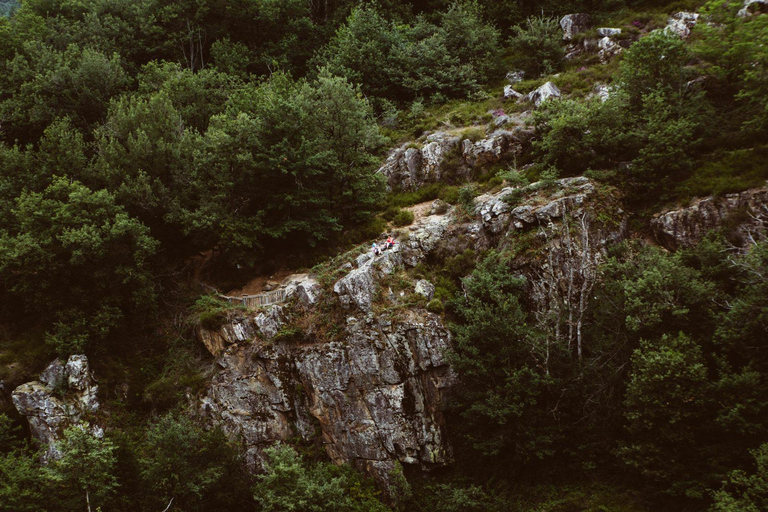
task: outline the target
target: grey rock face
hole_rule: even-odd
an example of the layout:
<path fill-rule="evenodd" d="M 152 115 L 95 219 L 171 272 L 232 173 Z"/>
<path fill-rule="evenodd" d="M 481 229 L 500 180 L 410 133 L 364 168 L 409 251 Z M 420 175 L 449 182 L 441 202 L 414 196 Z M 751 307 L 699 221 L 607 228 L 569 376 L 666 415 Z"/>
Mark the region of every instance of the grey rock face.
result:
<path fill-rule="evenodd" d="M 606 62 L 623 51 L 623 48 L 616 42 L 608 36 L 601 38 L 598 42 L 598 49 L 599 47 L 598 55 L 602 63 Z"/>
<path fill-rule="evenodd" d="M 253 341 L 230 340 L 216 362 L 219 367 L 199 405 L 200 415 L 242 441 L 249 465 L 256 470 L 263 464 L 263 449 L 276 442 L 298 436 L 308 441 L 320 437 L 329 456 L 336 462 L 351 462 L 387 486 L 395 462 L 427 469 L 449 463 L 451 455 L 441 408 L 455 378 L 445 358 L 451 337 L 438 316 L 417 308 L 393 313 L 373 313 L 378 300 L 378 291 L 400 265 L 414 266 L 432 253 L 439 257 L 442 251 L 482 250 L 516 243 L 516 230 L 539 241 L 535 257 L 521 262 L 518 271 L 528 278 L 540 321 L 569 343 L 580 346 L 581 322 L 598 275 L 596 270 L 609 243 L 620 240 L 622 224 L 607 226 L 599 221 L 590 203 L 596 187 L 587 178 L 568 178 L 541 187 L 537 197 L 513 207 L 502 199 L 514 189 L 477 197 L 473 220 L 457 219 L 451 210 L 419 219 L 394 250 L 375 257 L 368 252 L 357 258 L 356 266 L 334 284 L 334 292 L 347 311 L 337 328 L 345 329 L 334 341 L 269 341 L 253 327 Z M 428 298 L 434 294 L 434 286 L 421 280 L 413 288 Z M 609 210 L 608 217 L 621 218 L 621 210 Z"/>
<path fill-rule="evenodd" d="M 252 339 L 255 334 L 256 325 L 250 317 L 243 315 L 233 315 L 218 330 L 209 330 L 202 326 L 196 326 L 196 335 L 203 343 L 209 352 L 215 356 L 223 352 L 230 344 L 242 342 Z"/>
<path fill-rule="evenodd" d="M 746 247 L 754 240 L 764 239 L 768 230 L 768 188 L 764 187 L 734 194 L 730 194 L 720 197 L 709 197 L 697 200 L 689 206 L 664 213 L 653 219 L 651 225 L 659 242 L 670 249 L 695 246 L 709 231 L 721 228 L 726 221 L 735 226 L 730 232 L 731 238 L 742 248 Z"/>
<path fill-rule="evenodd" d="M 42 455 L 44 462 L 61 456 L 56 446 L 65 428 L 77 423 L 87 415 L 98 410 L 99 404 L 97 396 L 98 388 L 92 376 L 86 355 L 72 355 L 65 363 L 58 359 L 52 362 L 40 375 L 40 380 L 23 384 L 15 389 L 12 394 L 13 403 L 19 413 L 27 418 L 32 436 L 47 448 Z"/>
<path fill-rule="evenodd" d="M 427 299 L 427 300 L 431 300 L 433 298 L 435 290 L 435 286 L 430 282 L 426 280 L 422 279 L 416 282 L 415 289 L 415 293 L 421 295 Z"/>
<path fill-rule="evenodd" d="M 545 101 L 560 98 L 561 94 L 560 89 L 551 82 L 547 82 L 522 98 L 526 101 L 533 102 L 536 107 L 540 106 Z"/>
<path fill-rule="evenodd" d="M 613 88 L 605 84 L 595 84 L 593 89 L 595 97 L 596 95 L 604 103 L 610 96 Z"/>
<path fill-rule="evenodd" d="M 680 38 L 688 38 L 699 17 L 699 13 L 685 12 L 679 12 L 674 14 L 668 19 L 668 23 L 664 30 L 677 34 Z"/>
<path fill-rule="evenodd" d="M 591 27 L 591 19 L 589 15 L 585 13 L 578 13 L 574 14 L 569 14 L 560 19 L 560 25 L 563 31 L 563 39 L 567 41 L 571 40 L 576 34 L 583 32 Z"/>
<path fill-rule="evenodd" d="M 520 151 L 522 141 L 529 137 L 529 131 L 522 127 L 527 114 L 516 116 L 506 116 L 505 127 L 515 124 L 514 128 L 506 130 L 497 130 L 484 139 L 474 142 L 464 139 L 459 146 L 460 137 L 442 132 L 430 135 L 423 146 L 419 149 L 412 147 L 412 143 L 406 144 L 392 151 L 383 166 L 377 171 L 386 178 L 388 190 L 411 190 L 428 183 L 443 181 L 447 178 L 445 174 L 445 164 L 447 156 L 451 154 L 459 159 L 452 167 L 452 179 L 463 179 L 470 176 L 475 167 L 495 162 Z M 454 154 L 458 146 L 459 154 Z"/>
<path fill-rule="evenodd" d="M 423 312 L 410 314 L 409 318 L 395 322 L 383 318 L 349 322 L 344 343 L 332 342 L 307 346 L 280 344 L 267 346 L 258 341 L 228 349 L 217 362 L 222 369 L 213 379 L 199 406 L 200 414 L 243 442 L 249 465 L 255 470 L 263 466 L 263 448 L 298 435 L 308 440 L 320 435 L 330 458 L 338 463 L 350 462 L 367 471 L 386 486 L 395 461 L 427 468 L 445 464 L 450 459 L 450 450 L 446 441 L 442 409 L 445 391 L 455 379 L 443 356 L 451 338 L 437 316 Z"/>

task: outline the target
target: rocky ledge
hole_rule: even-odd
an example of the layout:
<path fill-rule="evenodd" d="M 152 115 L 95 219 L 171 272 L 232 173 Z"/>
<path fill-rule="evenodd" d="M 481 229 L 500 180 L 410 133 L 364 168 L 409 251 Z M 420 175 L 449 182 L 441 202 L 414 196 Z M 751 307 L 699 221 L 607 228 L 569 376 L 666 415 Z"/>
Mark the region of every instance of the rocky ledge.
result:
<path fill-rule="evenodd" d="M 757 240 L 764 238 L 768 229 L 768 188 L 763 187 L 717 197 L 708 197 L 695 200 L 688 206 L 675 209 L 659 215 L 650 222 L 658 241 L 671 250 L 695 246 L 710 231 L 729 225 L 729 238 L 737 247 L 744 248 Z"/>

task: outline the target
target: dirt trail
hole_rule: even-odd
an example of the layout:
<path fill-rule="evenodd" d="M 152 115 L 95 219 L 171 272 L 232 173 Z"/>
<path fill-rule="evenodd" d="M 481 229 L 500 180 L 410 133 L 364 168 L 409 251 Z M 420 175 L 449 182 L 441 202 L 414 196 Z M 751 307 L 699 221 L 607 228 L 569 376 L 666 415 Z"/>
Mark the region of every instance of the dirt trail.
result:
<path fill-rule="evenodd" d="M 429 216 L 432 204 L 435 201 L 432 200 L 424 202 L 404 208 L 405 209 L 412 212 L 414 215 L 414 222 L 417 222 L 423 218 Z"/>
<path fill-rule="evenodd" d="M 273 274 L 257 276 L 244 285 L 243 287 L 231 290 L 226 292 L 226 296 L 236 297 L 244 295 L 253 295 L 265 292 L 266 291 L 265 286 L 269 283 L 281 284 L 288 276 L 293 274 L 293 271 L 286 269 L 281 269 L 272 273 Z"/>

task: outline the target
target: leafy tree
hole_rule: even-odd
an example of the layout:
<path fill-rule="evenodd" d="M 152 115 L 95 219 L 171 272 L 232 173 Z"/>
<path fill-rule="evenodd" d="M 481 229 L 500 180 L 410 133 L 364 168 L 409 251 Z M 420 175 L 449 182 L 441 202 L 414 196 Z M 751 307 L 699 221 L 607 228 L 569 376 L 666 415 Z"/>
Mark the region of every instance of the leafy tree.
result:
<path fill-rule="evenodd" d="M 703 60 L 706 73 L 712 83 L 707 87 L 710 95 L 724 102 L 727 113 L 719 118 L 721 126 L 732 126 L 731 119 L 743 124 L 747 130 L 758 135 L 768 129 L 768 116 L 765 109 L 768 86 L 766 78 L 766 68 L 768 61 L 766 38 L 768 31 L 768 19 L 764 16 L 739 17 L 736 12 L 743 7 L 743 3 L 732 1 L 726 2 L 710 2 L 701 9 L 702 14 L 713 21 L 697 28 L 697 37 L 693 47 L 695 54 Z"/>
<path fill-rule="evenodd" d="M 752 247 L 748 256 L 732 263 L 738 273 L 736 278 L 739 288 L 735 299 L 729 303 L 728 309 L 722 316 L 718 325 L 715 339 L 727 348 L 732 355 L 763 373 L 768 370 L 768 358 L 762 345 L 756 341 L 762 339 L 768 331 L 768 243 L 762 242 Z"/>
<path fill-rule="evenodd" d="M 0 512 L 37 512 L 45 509 L 47 484 L 35 454 L 19 449 L 4 453 L 0 451 Z"/>
<path fill-rule="evenodd" d="M 150 228 L 154 237 L 164 241 L 179 241 L 180 229 L 168 220 L 178 209 L 178 193 L 174 190 L 177 185 L 182 186 L 188 176 L 192 162 L 192 155 L 198 136 L 186 128 L 180 114 L 174 106 L 167 93 L 163 91 L 147 96 L 121 97 L 113 102 L 106 123 L 96 131 L 97 156 L 89 170 L 89 180 L 97 187 L 112 191 L 116 202 L 125 207 L 129 214 L 139 220 Z"/>
<path fill-rule="evenodd" d="M 186 202 L 195 206 L 183 212 L 183 222 L 188 232 L 229 252 L 232 259 L 252 263 L 265 248 L 313 246 L 329 239 L 345 225 L 368 218 L 383 190 L 379 176 L 373 175 L 371 150 L 379 144 L 378 132 L 373 122 L 367 102 L 360 98 L 359 91 L 344 80 L 323 73 L 315 82 L 296 82 L 283 74 L 276 74 L 258 87 L 247 88 L 233 98 L 231 113 L 214 119 L 202 142 L 202 149 L 196 153 L 192 192 L 196 195 Z"/>
<path fill-rule="evenodd" d="M 486 455 L 504 455 L 522 463 L 553 454 L 553 444 L 559 432 L 549 419 L 548 398 L 550 388 L 556 385 L 556 378 L 550 371 L 557 358 L 562 356 L 556 346 L 550 346 L 530 322 L 521 300 L 525 287 L 525 280 L 512 274 L 509 267 L 509 262 L 497 254 L 492 254 L 485 259 L 471 275 L 463 280 L 464 294 L 455 301 L 454 307 L 461 323 L 451 326 L 455 334 L 454 347 L 449 359 L 462 380 L 457 407 L 462 419 L 462 433 L 473 448 Z"/>
<path fill-rule="evenodd" d="M 619 452 L 624 461 L 643 475 L 674 494 L 686 494 L 692 497 L 702 497 L 702 475 L 708 468 L 705 462 L 708 451 L 702 442 L 703 423 L 707 421 L 710 398 L 706 364 L 700 347 L 687 336 L 681 333 L 676 336 L 666 335 L 655 341 L 643 341 L 632 357 L 632 368 L 625 401 L 627 425 L 629 439 Z"/>
<path fill-rule="evenodd" d="M 527 19 L 524 25 L 513 26 L 513 35 L 510 40 L 511 49 L 515 52 L 514 63 L 530 76 L 537 77 L 541 75 L 554 73 L 561 67 L 565 53 L 562 38 L 562 32 L 557 17 L 534 16 Z"/>
<path fill-rule="evenodd" d="M 755 473 L 749 474 L 742 470 L 733 471 L 721 489 L 713 494 L 714 503 L 709 512 L 758 512 L 768 508 L 768 444 L 763 444 L 752 452 L 756 467 Z"/>
<path fill-rule="evenodd" d="M 61 353 L 84 350 L 91 341 L 102 340 L 119 325 L 125 314 L 150 308 L 154 300 L 154 285 L 149 265 L 158 243 L 150 237 L 146 227 L 126 214 L 123 208 L 115 204 L 113 196 L 104 190 L 93 192 L 79 182 L 71 182 L 64 178 L 56 178 L 44 192 L 23 192 L 12 212 L 14 222 L 0 233 L 0 279 L 5 287 L 30 309 L 41 314 L 47 325 L 56 324 L 48 338 Z"/>
<path fill-rule="evenodd" d="M 138 92 L 146 102 L 159 93 L 164 94 L 181 117 L 185 127 L 193 128 L 202 134 L 207 129 L 210 118 L 225 111 L 228 100 L 232 94 L 242 86 L 240 80 L 234 76 L 212 69 L 205 69 L 195 73 L 175 63 L 163 62 L 150 62 L 142 68 L 138 76 Z"/>
<path fill-rule="evenodd" d="M 96 434 L 84 423 L 67 428 L 58 447 L 62 456 L 49 464 L 46 468 L 46 477 L 51 480 L 57 501 L 48 505 L 57 506 L 64 510 L 82 509 L 85 504 L 88 510 L 97 509 L 105 505 L 119 487 L 114 472 L 116 461 L 114 444 L 107 438 Z"/>
<path fill-rule="evenodd" d="M 265 450 L 267 456 L 266 473 L 260 477 L 254 488 L 254 498 L 263 512 L 295 511 L 322 512 L 338 511 L 342 512 L 385 511 L 390 509 L 376 499 L 372 486 L 366 482 L 351 467 L 340 467 L 327 463 L 318 463 L 308 467 L 293 448 L 279 445 Z"/>
<path fill-rule="evenodd" d="M 687 79 L 684 68 L 690 57 L 684 42 L 675 34 L 665 31 L 655 31 L 647 36 L 640 39 L 625 52 L 620 63 L 620 82 L 622 89 L 627 92 L 631 105 L 637 109 L 643 102 L 643 98 L 651 92 L 658 91 L 667 96 L 674 94 L 680 95 L 684 92 L 683 87 Z"/>
<path fill-rule="evenodd" d="M 139 462 L 143 487 L 151 492 L 147 499 L 151 507 L 162 509 L 172 501 L 174 508 L 187 511 L 208 510 L 220 510 L 239 503 L 246 488 L 242 476 L 243 469 L 238 460 L 236 451 L 219 429 L 204 431 L 187 417 L 168 414 L 148 429 L 143 445 Z"/>
<path fill-rule="evenodd" d="M 545 164 L 554 166 L 568 174 L 578 174 L 590 168 L 606 168 L 631 159 L 637 154 L 639 141 L 632 124 L 632 120 L 625 112 L 628 107 L 625 95 L 616 91 L 605 103 L 596 99 L 590 101 L 562 100 L 555 102 L 545 102 L 534 114 L 536 128 L 541 137 L 534 142 L 534 149 Z"/>
<path fill-rule="evenodd" d="M 434 24 L 421 16 L 411 25 L 389 20 L 383 13 L 372 7 L 359 7 L 352 11 L 346 23 L 320 53 L 317 60 L 333 74 L 343 76 L 355 83 L 360 83 L 367 93 L 377 97 L 403 101 L 413 100 L 418 97 L 430 97 L 437 99 L 448 97 L 465 97 L 477 91 L 480 83 L 488 79 L 497 66 L 498 48 L 498 31 L 483 22 L 479 5 L 475 2 L 455 2 L 439 16 L 439 24 Z"/>
<path fill-rule="evenodd" d="M 6 140 L 34 141 L 52 121 L 59 117 L 68 117 L 75 127 L 87 130 L 96 123 L 103 120 L 109 100 L 127 87 L 129 78 L 122 66 L 122 60 L 118 54 L 107 55 L 96 50 L 72 45 L 61 51 L 33 40 L 24 44 L 23 52 L 18 54 L 7 65 L 7 72 L 0 81 L 0 119 L 6 131 Z"/>

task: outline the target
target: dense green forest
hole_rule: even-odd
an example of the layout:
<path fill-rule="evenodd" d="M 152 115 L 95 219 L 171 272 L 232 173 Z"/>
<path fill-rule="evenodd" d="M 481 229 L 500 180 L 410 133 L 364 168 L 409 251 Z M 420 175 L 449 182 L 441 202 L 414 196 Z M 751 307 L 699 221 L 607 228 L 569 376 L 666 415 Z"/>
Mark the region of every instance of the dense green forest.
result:
<path fill-rule="evenodd" d="M 229 510 L 300 511 L 707 510 L 726 512 L 768 510 L 768 243 L 757 236 L 746 250 L 737 248 L 726 224 L 693 247 L 670 252 L 647 243 L 649 218 L 665 206 L 765 185 L 768 178 L 768 15 L 763 2 L 741 17 L 742 1 L 580 0 L 412 0 L 25 0 L 0 4 L 0 392 L 35 377 L 54 356 L 88 354 L 106 391 L 128 382 L 131 393 L 109 392 L 99 416 L 103 436 L 76 425 L 65 430 L 60 459 L 41 465 L 38 447 L 8 400 L 0 402 L 0 511 L 75 510 Z M 186 411 L 189 394 L 201 388 L 212 359 L 194 338 L 192 322 L 211 307 L 190 285 L 190 260 L 205 252 L 212 257 L 205 274 L 212 282 L 238 284 L 288 263 L 295 268 L 310 268 L 378 236 L 403 207 L 438 198 L 470 211 L 473 197 L 504 184 L 521 186 L 583 175 L 620 195 L 634 236 L 609 248 L 584 326 L 584 349 L 546 343 L 554 326 L 538 319 L 527 296 L 529 283 L 514 270 L 526 247 L 476 253 L 470 250 L 417 267 L 438 286 L 429 310 L 440 314 L 453 333 L 453 348 L 447 355 L 460 383 L 445 415 L 455 452 L 453 465 L 427 474 L 399 474 L 399 488 L 389 494 L 351 466 L 328 463 L 321 446 L 299 442 L 268 448 L 265 474 L 248 475 L 236 444 L 219 430 L 196 423 Z M 408 193 L 389 193 L 377 170 L 388 150 L 447 124 L 453 129 L 492 122 L 494 111 L 511 114 L 530 107 L 502 101 L 503 76 L 512 69 L 526 72 L 514 89 L 526 93 L 551 80 L 564 92 L 562 99 L 545 103 L 532 114 L 533 141 L 522 162 Z M 602 62 L 593 52 L 567 59 L 559 18 L 573 12 L 589 12 L 598 26 L 620 26 L 627 40 L 621 56 Z M 703 16 L 688 40 L 662 30 L 670 13 L 692 10 Z M 596 83 L 609 84 L 612 94 L 604 101 L 591 94 Z"/>

